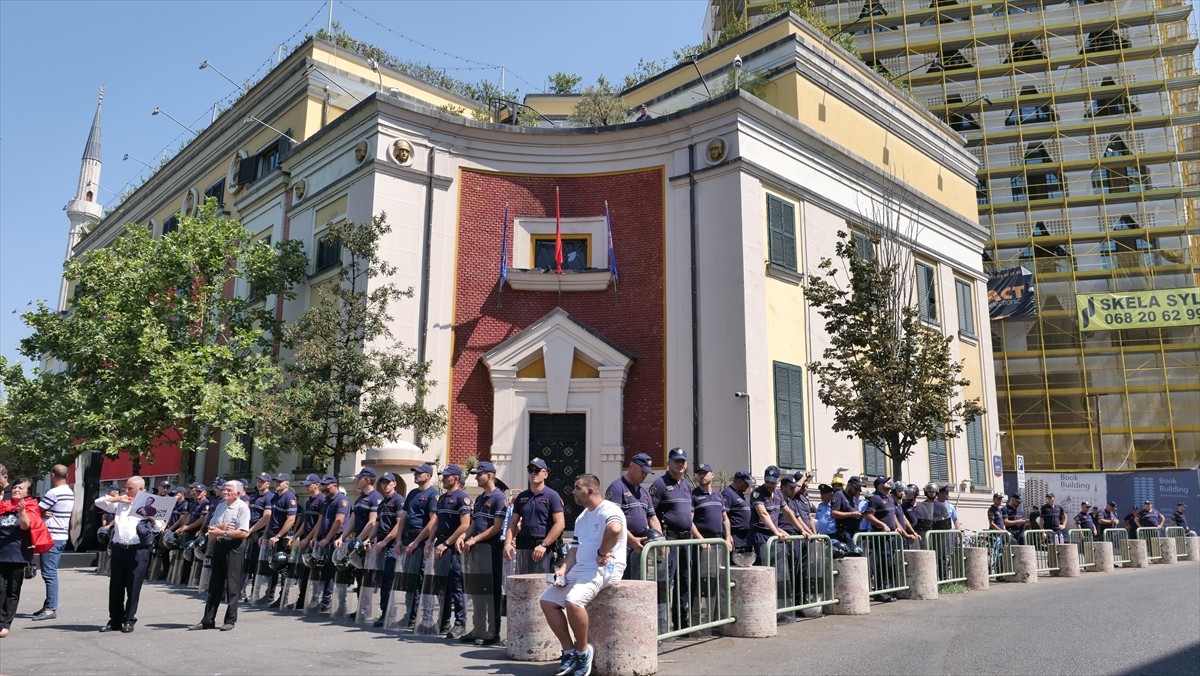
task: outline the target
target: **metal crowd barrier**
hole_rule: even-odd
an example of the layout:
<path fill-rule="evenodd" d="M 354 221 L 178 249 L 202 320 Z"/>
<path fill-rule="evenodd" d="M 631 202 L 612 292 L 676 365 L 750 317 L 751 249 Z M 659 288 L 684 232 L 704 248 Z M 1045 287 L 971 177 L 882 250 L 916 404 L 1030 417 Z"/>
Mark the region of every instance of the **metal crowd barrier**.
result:
<path fill-rule="evenodd" d="M 869 590 L 871 595 L 907 590 L 906 564 L 903 553 L 904 547 L 904 539 L 900 534 L 893 532 L 862 532 L 854 535 L 854 544 L 862 549 L 868 560 L 869 580 Z"/>
<path fill-rule="evenodd" d="M 1069 543 L 1075 544 L 1079 552 L 1079 559 L 1080 569 L 1083 570 L 1095 566 L 1095 562 L 1094 553 L 1091 545 L 1094 541 L 1094 536 L 1091 530 L 1085 529 L 1072 529 L 1068 531 Z"/>
<path fill-rule="evenodd" d="M 777 614 L 784 614 L 806 609 L 836 604 L 831 538 L 825 535 L 815 535 L 807 539 L 799 535 L 792 535 L 781 541 L 778 537 L 772 536 L 766 543 L 767 560 L 766 565 L 776 568 L 777 592 Z"/>
<path fill-rule="evenodd" d="M 926 548 L 935 551 L 937 558 L 938 583 L 966 581 L 965 551 L 961 532 L 954 530 L 930 530 L 924 534 Z"/>
<path fill-rule="evenodd" d="M 1012 534 L 1007 531 L 991 530 L 975 532 L 975 545 L 989 550 L 989 577 L 994 579 L 1011 575 L 1015 572 L 1012 549 Z"/>
<path fill-rule="evenodd" d="M 1056 550 L 1053 546 L 1055 542 L 1055 531 L 1039 529 L 1025 531 L 1025 544 L 1034 546 L 1038 564 L 1038 572 L 1047 572 L 1059 570 Z"/>
<path fill-rule="evenodd" d="M 1185 528 L 1178 526 L 1167 526 L 1164 531 L 1164 537 L 1176 538 L 1177 547 L 1176 545 L 1177 556 L 1181 557 L 1185 555 L 1187 551 L 1186 532 Z"/>
<path fill-rule="evenodd" d="M 1131 561 L 1128 531 L 1124 528 L 1109 528 L 1104 530 L 1104 540 L 1111 543 L 1114 550 L 1114 563 L 1119 564 L 1125 564 Z"/>
<path fill-rule="evenodd" d="M 658 582 L 658 641 L 714 628 L 734 622 L 731 601 L 730 552 L 727 544 L 722 538 L 680 540 L 656 540 L 645 545 L 640 558 L 640 579 Z"/>
<path fill-rule="evenodd" d="M 1137 529 L 1137 538 L 1146 541 L 1147 545 L 1148 559 L 1152 561 L 1162 560 L 1161 538 L 1158 527 L 1142 527 Z"/>

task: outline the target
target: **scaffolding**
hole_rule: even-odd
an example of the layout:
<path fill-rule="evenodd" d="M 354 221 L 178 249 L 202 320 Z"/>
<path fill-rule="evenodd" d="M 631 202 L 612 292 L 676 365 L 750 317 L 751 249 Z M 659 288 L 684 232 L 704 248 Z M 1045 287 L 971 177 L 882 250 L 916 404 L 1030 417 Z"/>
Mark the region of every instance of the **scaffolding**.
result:
<path fill-rule="evenodd" d="M 865 61 L 965 137 L 969 150 L 980 162 L 977 191 L 981 222 L 993 233 L 983 257 L 988 271 L 1021 265 L 1035 273 L 1038 316 L 992 322 L 993 347 L 1003 451 L 1008 467 L 1022 453 L 1028 471 L 1103 471 L 1198 466 L 1200 453 L 1200 326 L 1080 332 L 1076 302 L 1077 294 L 1200 288 L 1200 77 L 1197 73 L 1197 17 L 1187 0 L 957 2 L 953 0 L 836 0 L 812 3 L 827 22 L 853 35 Z M 705 26 L 714 36 L 731 17 L 765 22 L 776 3 L 714 0 Z"/>

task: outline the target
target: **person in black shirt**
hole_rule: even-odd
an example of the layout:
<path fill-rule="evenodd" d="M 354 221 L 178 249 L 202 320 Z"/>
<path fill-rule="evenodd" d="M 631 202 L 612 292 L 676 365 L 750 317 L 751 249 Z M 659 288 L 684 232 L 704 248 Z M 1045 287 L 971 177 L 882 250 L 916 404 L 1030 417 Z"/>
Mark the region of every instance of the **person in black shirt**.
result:
<path fill-rule="evenodd" d="M 1051 531 L 1052 542 L 1064 545 L 1067 520 L 1064 509 L 1056 503 L 1056 497 L 1052 492 L 1046 495 L 1046 502 L 1041 508 L 1041 521 L 1045 530 Z"/>
<path fill-rule="evenodd" d="M 1176 527 L 1183 528 L 1185 533 L 1190 536 L 1194 534 L 1188 526 L 1185 515 L 1186 503 L 1180 502 L 1176 505 L 1176 510 L 1172 515 L 1172 525 Z"/>

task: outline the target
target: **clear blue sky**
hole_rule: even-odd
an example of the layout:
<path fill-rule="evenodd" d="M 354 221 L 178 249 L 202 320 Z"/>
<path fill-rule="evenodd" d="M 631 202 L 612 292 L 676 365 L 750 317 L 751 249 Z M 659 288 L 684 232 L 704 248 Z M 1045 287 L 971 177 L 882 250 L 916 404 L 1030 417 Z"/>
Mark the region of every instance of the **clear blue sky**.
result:
<path fill-rule="evenodd" d="M 0 0 L 0 354 L 18 361 L 18 342 L 29 333 L 18 316 L 34 298 L 56 305 L 69 224 L 63 207 L 74 196 L 81 157 L 101 84 L 105 87 L 100 201 L 115 207 L 115 195 L 147 169 L 133 160 L 121 161 L 126 153 L 153 164 L 165 149 L 173 151 L 189 136 L 171 120 L 149 114 L 157 106 L 197 130 L 208 123 L 213 104 L 236 93 L 235 87 L 215 73 L 197 69 L 204 59 L 238 82 L 273 65 L 279 43 L 293 47 L 329 19 L 326 0 L 211 2 L 69 2 Z M 335 0 L 332 17 L 354 36 L 381 46 L 402 59 L 424 61 L 447 69 L 478 66 L 417 44 L 479 62 L 507 66 L 506 88 L 526 93 L 542 90 L 546 75 L 559 70 L 583 75 L 585 85 L 601 74 L 619 82 L 641 59 L 662 59 L 680 46 L 699 42 L 706 0 L 600 0 L 372 2 Z M 499 81 L 499 69 L 451 70 L 459 79 Z"/>

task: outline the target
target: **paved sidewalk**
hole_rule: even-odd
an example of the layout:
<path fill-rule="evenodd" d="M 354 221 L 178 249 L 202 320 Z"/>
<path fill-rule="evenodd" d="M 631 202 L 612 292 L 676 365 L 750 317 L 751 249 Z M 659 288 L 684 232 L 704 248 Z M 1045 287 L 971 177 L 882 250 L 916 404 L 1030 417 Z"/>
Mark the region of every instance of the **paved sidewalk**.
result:
<path fill-rule="evenodd" d="M 1086 575 L 1077 579 L 1042 579 L 1035 585 L 1000 584 L 987 591 L 946 596 L 936 601 L 875 605 L 866 617 L 824 617 L 782 626 L 777 638 L 762 640 L 721 638 L 678 640 L 660 651 L 660 674 L 909 674 L 1195 674 L 1200 660 L 1200 565 L 1183 562 L 1176 565 Z M 551 674 L 554 665 L 510 662 L 500 649 L 467 647 L 433 637 L 405 637 L 327 620 L 315 620 L 253 607 L 245 607 L 234 632 L 189 632 L 184 628 L 198 621 L 204 607 L 201 595 L 152 583 L 144 588 L 139 623 L 134 634 L 97 633 L 107 616 L 107 579 L 90 572 L 62 570 L 61 620 L 33 623 L 27 617 L 39 608 L 45 590 L 39 578 L 27 582 L 11 637 L 0 641 L 0 674 L 310 674 L 323 673 L 388 674 Z"/>

